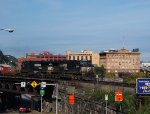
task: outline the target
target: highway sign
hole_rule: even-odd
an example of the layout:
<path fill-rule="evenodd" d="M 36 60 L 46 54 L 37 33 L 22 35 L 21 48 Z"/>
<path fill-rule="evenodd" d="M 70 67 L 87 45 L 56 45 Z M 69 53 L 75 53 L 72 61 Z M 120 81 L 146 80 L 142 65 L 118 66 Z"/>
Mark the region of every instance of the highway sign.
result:
<path fill-rule="evenodd" d="M 34 81 L 31 83 L 31 85 L 34 89 L 38 84 Z"/>
<path fill-rule="evenodd" d="M 21 87 L 26 87 L 26 82 L 21 82 Z"/>
<path fill-rule="evenodd" d="M 150 78 L 138 78 L 136 81 L 136 93 L 139 94 L 150 94 Z"/>
<path fill-rule="evenodd" d="M 108 94 L 105 94 L 105 100 L 108 100 Z"/>
<path fill-rule="evenodd" d="M 44 88 L 41 88 L 40 91 L 40 95 L 43 96 L 45 95 L 45 91 Z"/>
<path fill-rule="evenodd" d="M 41 88 L 45 88 L 46 86 L 46 82 L 41 82 Z"/>

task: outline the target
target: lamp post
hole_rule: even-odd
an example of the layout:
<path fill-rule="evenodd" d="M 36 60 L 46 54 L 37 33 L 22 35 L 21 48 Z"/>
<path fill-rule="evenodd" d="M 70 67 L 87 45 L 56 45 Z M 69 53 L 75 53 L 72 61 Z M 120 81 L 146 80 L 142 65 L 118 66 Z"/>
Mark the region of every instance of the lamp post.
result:
<path fill-rule="evenodd" d="M 14 32 L 14 29 L 7 28 L 5 29 L 0 29 L 0 30 L 7 31 L 10 33 Z"/>

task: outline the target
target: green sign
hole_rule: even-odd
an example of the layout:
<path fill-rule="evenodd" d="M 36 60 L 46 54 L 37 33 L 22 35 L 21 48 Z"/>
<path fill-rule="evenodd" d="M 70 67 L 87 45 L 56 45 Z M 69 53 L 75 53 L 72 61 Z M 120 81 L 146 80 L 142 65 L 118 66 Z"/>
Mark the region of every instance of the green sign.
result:
<path fill-rule="evenodd" d="M 42 88 L 40 91 L 40 95 L 43 96 L 45 95 L 45 90 Z"/>

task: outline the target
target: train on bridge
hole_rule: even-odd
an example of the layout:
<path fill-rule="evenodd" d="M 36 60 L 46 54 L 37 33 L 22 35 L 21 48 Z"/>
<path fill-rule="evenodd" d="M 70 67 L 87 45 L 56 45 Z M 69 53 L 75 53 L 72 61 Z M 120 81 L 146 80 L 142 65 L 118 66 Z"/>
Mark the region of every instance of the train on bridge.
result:
<path fill-rule="evenodd" d="M 33 61 L 29 61 L 23 62 L 21 68 L 21 72 L 20 70 L 21 75 L 27 77 L 27 76 L 31 77 L 52 78 L 60 78 L 77 79 L 91 79 L 93 77 L 94 73 L 94 66 L 90 63 L 92 62 L 86 61 L 69 61 L 65 60 L 65 61 Z"/>
<path fill-rule="evenodd" d="M 84 61 L 68 60 L 64 60 L 62 61 L 26 61 L 22 62 L 22 64 L 20 68 L 16 70 L 10 68 L 12 67 L 8 66 L 0 66 L 0 75 L 4 76 L 8 76 L 19 77 L 17 76 L 28 78 L 48 79 L 61 79 L 74 80 L 89 81 L 89 83 L 94 82 L 98 82 L 96 81 L 102 82 L 100 83 L 116 85 L 131 87 L 129 86 L 134 86 L 136 85 L 124 82 L 123 78 L 98 78 L 98 80 L 97 80 L 96 76 L 94 72 L 94 67 L 91 63 L 90 61 Z M 9 68 L 4 68 L 7 67 Z"/>
<path fill-rule="evenodd" d="M 4 68 L 2 68 L 2 69 L 0 72 L 2 75 L 7 75 L 11 76 L 20 75 L 23 77 L 27 77 L 42 78 L 63 78 L 70 79 L 87 80 L 93 80 L 91 79 L 95 78 L 94 71 L 94 67 L 91 63 L 90 61 L 84 61 L 68 60 L 65 60 L 61 61 L 26 61 L 22 62 L 20 69 L 16 70 L 12 70 L 11 73 L 9 73 L 6 71 L 9 71 L 10 68 L 5 68 L 5 71 L 5 72 L 3 71 Z"/>

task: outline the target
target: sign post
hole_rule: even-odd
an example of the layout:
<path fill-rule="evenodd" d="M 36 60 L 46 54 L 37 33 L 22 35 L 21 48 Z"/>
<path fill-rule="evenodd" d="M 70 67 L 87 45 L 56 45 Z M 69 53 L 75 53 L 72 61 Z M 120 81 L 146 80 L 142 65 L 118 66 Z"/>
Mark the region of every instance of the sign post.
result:
<path fill-rule="evenodd" d="M 120 105 L 120 102 L 122 102 L 123 101 L 122 91 L 117 91 L 115 92 L 115 101 L 118 102 L 117 106 L 116 107 L 117 108 L 117 111 L 118 111 L 118 104 L 119 104 L 119 110 L 121 111 L 121 105 Z M 117 113 L 118 113 L 118 112 Z"/>
<path fill-rule="evenodd" d="M 44 88 L 48 85 L 55 86 L 56 88 L 56 114 L 58 114 L 58 84 L 48 84 L 45 82 L 38 83 L 35 81 L 33 81 L 30 85 L 34 88 L 36 88 L 39 84 L 41 86 L 40 90 L 41 100 L 41 114 L 42 112 L 42 96 L 46 95 L 45 94 L 45 92 Z M 20 87 L 26 87 L 27 83 L 26 85 L 26 82 L 22 82 L 20 83 L 14 83 L 18 85 L 18 84 L 22 86 Z"/>
<path fill-rule="evenodd" d="M 55 86 L 56 88 L 56 114 L 58 114 L 58 84 L 48 84 L 45 82 L 41 82 L 41 87 L 46 87 L 48 85 Z M 42 107 L 42 106 L 41 105 L 41 107 Z"/>
<path fill-rule="evenodd" d="M 107 114 L 107 104 L 108 98 L 108 94 L 105 94 L 105 98 L 106 104 L 106 114 Z"/>
<path fill-rule="evenodd" d="M 96 75 L 96 79 L 97 85 L 98 86 L 99 77 L 100 76 Z"/>
<path fill-rule="evenodd" d="M 20 83 L 14 83 L 17 85 L 21 85 L 21 87 L 26 87 L 26 82 L 22 82 Z"/>
<path fill-rule="evenodd" d="M 144 94 L 144 96 L 149 95 L 150 95 L 150 78 L 140 78 L 136 79 L 136 93 L 138 97 L 139 101 L 139 109 L 141 112 L 141 99 L 143 96 Z M 140 95 L 140 96 L 139 97 L 139 95 Z"/>
<path fill-rule="evenodd" d="M 115 94 L 115 101 L 118 102 L 123 101 L 122 91 L 116 91 Z"/>

